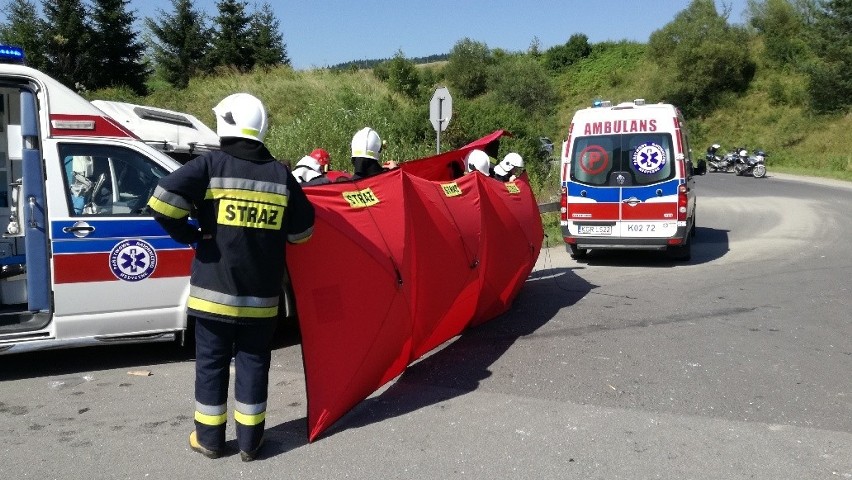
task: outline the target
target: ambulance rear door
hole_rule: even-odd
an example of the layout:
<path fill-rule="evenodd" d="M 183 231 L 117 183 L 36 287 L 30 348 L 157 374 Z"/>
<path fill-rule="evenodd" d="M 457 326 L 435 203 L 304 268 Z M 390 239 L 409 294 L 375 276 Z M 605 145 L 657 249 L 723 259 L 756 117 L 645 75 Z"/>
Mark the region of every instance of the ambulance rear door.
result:
<path fill-rule="evenodd" d="M 659 132 L 641 132 L 637 133 L 619 133 L 576 137 L 571 162 L 571 180 L 568 184 L 568 220 L 575 222 L 578 236 L 619 237 L 669 237 L 675 234 L 677 227 L 677 196 L 678 182 L 671 134 Z"/>

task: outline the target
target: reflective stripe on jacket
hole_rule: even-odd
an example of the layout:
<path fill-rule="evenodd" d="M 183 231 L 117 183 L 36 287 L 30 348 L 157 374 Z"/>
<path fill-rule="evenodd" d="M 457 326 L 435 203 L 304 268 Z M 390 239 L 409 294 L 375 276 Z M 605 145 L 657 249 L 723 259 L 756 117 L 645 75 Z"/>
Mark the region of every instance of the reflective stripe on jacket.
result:
<path fill-rule="evenodd" d="M 312 233 L 314 218 L 313 207 L 286 166 L 274 159 L 262 143 L 249 140 L 224 138 L 221 151 L 210 152 L 192 160 L 161 180 L 149 203 L 156 219 L 175 240 L 184 243 L 197 243 L 192 269 L 188 310 L 191 315 L 240 323 L 277 316 L 281 284 L 285 269 L 285 242 L 300 243 L 307 240 Z M 188 221 L 191 211 L 197 218 L 199 227 Z"/>

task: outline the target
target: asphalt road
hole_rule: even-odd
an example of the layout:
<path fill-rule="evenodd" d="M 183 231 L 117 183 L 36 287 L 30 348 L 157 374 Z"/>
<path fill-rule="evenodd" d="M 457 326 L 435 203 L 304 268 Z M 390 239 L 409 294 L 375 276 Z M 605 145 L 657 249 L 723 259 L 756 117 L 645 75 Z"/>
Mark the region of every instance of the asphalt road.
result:
<path fill-rule="evenodd" d="M 241 463 L 238 454 L 211 461 L 187 449 L 187 437 L 192 428 L 193 361 L 189 355 L 170 346 L 103 347 L 0 357 L 0 466 L 2 478 L 117 479 L 204 478 L 395 479 L 492 478 L 579 479 L 852 479 L 852 280 L 852 187 L 836 182 L 794 180 L 771 172 L 767 179 L 754 179 L 714 173 L 698 179 L 698 232 L 691 262 L 677 264 L 656 253 L 591 253 L 587 260 L 575 263 L 561 247 L 543 250 L 537 266 L 509 312 L 445 344 L 349 413 L 314 443 L 306 444 L 305 393 L 300 352 L 293 331 L 282 331 L 273 357 L 267 425 L 269 442 L 258 462 Z"/>

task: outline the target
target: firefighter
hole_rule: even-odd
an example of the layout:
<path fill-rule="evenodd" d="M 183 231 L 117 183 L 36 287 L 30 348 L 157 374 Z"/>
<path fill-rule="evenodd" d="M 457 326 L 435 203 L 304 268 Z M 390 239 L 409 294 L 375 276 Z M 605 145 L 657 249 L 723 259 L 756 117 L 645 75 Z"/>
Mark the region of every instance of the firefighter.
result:
<path fill-rule="evenodd" d="M 355 180 L 369 177 L 398 167 L 397 162 L 393 161 L 386 162 L 384 165 L 380 164 L 381 155 L 384 144 L 376 131 L 368 127 L 366 127 L 356 132 L 352 139 L 351 144 L 352 159 L 354 170 L 353 174 L 351 178 Z"/>
<path fill-rule="evenodd" d="M 330 182 L 344 181 L 350 179 L 349 175 L 344 171 L 331 170 L 330 159 L 330 154 L 325 150 L 321 148 L 315 148 L 310 154 L 310 156 L 317 160 L 321 168 L 321 170 Z"/>
<path fill-rule="evenodd" d="M 321 148 L 316 148 L 308 155 L 317 161 L 320 166 L 321 173 L 328 173 L 330 169 L 330 154 L 325 150 Z"/>
<path fill-rule="evenodd" d="M 323 171 L 323 166 L 313 156 L 307 155 L 300 159 L 296 166 L 292 171 L 293 175 L 300 184 L 304 186 L 326 184 L 331 182 Z"/>
<path fill-rule="evenodd" d="M 203 154 L 161 179 L 149 203 L 157 220 L 174 240 L 195 246 L 187 305 L 189 319 L 194 322 L 196 335 L 195 429 L 188 438 L 191 449 L 213 459 L 224 454 L 230 362 L 233 355 L 235 367 L 234 418 L 241 460 L 254 460 L 263 444 L 272 340 L 278 313 L 282 279 L 285 273 L 285 242 L 300 243 L 308 240 L 313 231 L 314 209 L 287 167 L 274 158 L 262 142 L 268 127 L 266 110 L 260 100 L 248 93 L 237 93 L 224 98 L 214 109 L 221 149 Z M 187 221 L 191 211 L 199 226 Z"/>
<path fill-rule="evenodd" d="M 524 161 L 520 154 L 513 152 L 506 154 L 503 160 L 493 167 L 493 176 L 503 182 L 513 181 L 522 174 L 524 167 Z"/>
<path fill-rule="evenodd" d="M 490 169 L 491 165 L 489 157 L 483 150 L 475 149 L 469 152 L 465 157 L 466 173 L 478 171 L 486 176 L 490 176 Z"/>

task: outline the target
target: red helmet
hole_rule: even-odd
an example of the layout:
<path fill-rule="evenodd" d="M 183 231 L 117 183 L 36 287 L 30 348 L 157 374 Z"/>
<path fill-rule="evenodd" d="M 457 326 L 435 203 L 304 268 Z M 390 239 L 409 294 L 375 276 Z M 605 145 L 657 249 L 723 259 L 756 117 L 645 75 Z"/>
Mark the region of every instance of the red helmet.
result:
<path fill-rule="evenodd" d="M 321 148 L 317 148 L 310 153 L 310 156 L 314 158 L 322 165 L 327 164 L 329 161 L 330 157 L 329 153 L 325 150 Z"/>

